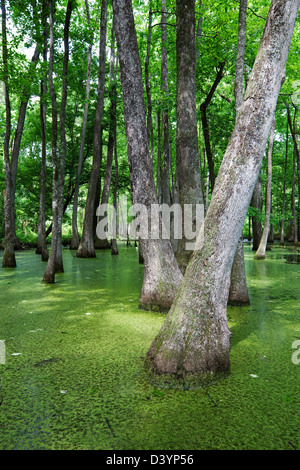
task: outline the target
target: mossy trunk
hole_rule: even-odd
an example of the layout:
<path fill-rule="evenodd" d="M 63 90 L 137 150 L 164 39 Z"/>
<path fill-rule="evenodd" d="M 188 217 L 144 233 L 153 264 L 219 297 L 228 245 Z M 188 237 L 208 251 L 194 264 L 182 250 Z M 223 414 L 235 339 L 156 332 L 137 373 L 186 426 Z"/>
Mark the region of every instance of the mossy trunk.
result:
<path fill-rule="evenodd" d="M 195 0 L 184 0 L 176 3 L 177 16 L 176 37 L 177 75 L 177 121 L 176 144 L 176 174 L 178 179 L 179 197 L 179 203 L 183 211 L 185 204 L 193 204 L 193 213 L 192 218 L 193 230 L 196 234 L 196 212 L 195 205 L 204 203 L 201 180 L 199 160 L 197 125 L 196 100 L 196 72 L 195 31 Z M 196 235 L 194 240 L 188 240 L 185 235 L 184 230 L 182 230 L 183 236 L 178 240 L 176 250 L 176 258 L 183 275 L 193 251 L 188 249 L 186 244 L 195 241 Z"/>
<path fill-rule="evenodd" d="M 95 237 L 94 228 L 94 221 L 96 209 L 95 204 L 96 193 L 101 163 L 101 134 L 104 99 L 105 68 L 107 20 L 107 8 L 108 2 L 107 0 L 103 0 L 101 7 L 101 15 L 99 55 L 98 88 L 96 110 L 94 123 L 93 146 L 93 158 L 92 167 L 86 203 L 85 213 L 82 236 L 79 247 L 76 254 L 76 257 L 81 258 L 92 258 L 96 257 L 94 242 Z"/>
<path fill-rule="evenodd" d="M 230 340 L 231 334 L 228 328 L 226 310 L 230 285 L 230 276 L 233 260 L 241 234 L 253 190 L 258 177 L 282 82 L 300 0 L 289 0 L 285 2 L 273 0 L 270 9 L 263 36 L 243 102 L 240 108 L 233 133 L 224 156 L 204 224 L 204 242 L 199 235 L 196 248 L 186 270 L 185 277 L 164 324 L 148 351 L 145 362 L 149 374 L 154 382 L 161 385 L 178 386 L 200 386 L 228 373 L 230 369 Z"/>
<path fill-rule="evenodd" d="M 245 266 L 244 257 L 243 236 L 239 240 L 231 271 L 231 279 L 229 295 L 228 302 L 229 305 L 250 305 L 250 298 L 246 281 Z"/>
<path fill-rule="evenodd" d="M 149 232 L 140 241 L 144 260 L 144 278 L 140 300 L 140 307 L 148 309 L 168 310 L 182 281 L 182 276 L 175 259 L 170 240 L 151 239 L 150 231 L 151 225 L 149 225 L 151 205 L 157 203 L 153 172 L 153 163 L 149 154 L 149 144 L 147 132 L 142 75 L 131 0 L 113 0 L 114 27 L 117 41 L 120 69 L 120 76 L 122 88 L 126 130 L 131 189 L 134 204 L 142 204 L 146 211 L 144 223 L 148 222 Z"/>

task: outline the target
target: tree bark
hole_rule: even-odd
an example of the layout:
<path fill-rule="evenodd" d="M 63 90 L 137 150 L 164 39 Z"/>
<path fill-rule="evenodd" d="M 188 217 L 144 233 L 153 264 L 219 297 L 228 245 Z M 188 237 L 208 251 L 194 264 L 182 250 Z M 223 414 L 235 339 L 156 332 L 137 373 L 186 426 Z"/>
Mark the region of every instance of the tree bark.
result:
<path fill-rule="evenodd" d="M 260 244 L 254 258 L 258 260 L 265 259 L 265 253 L 266 251 L 268 238 L 270 221 L 271 207 L 271 197 L 272 175 L 272 156 L 274 139 L 275 127 L 275 120 L 274 118 L 270 134 L 268 153 L 268 175 L 266 195 L 265 214 L 264 228 Z"/>
<path fill-rule="evenodd" d="M 16 262 L 14 248 L 14 239 L 13 235 L 11 202 L 12 198 L 12 187 L 11 166 L 9 150 L 11 131 L 11 108 L 9 90 L 8 56 L 7 43 L 6 9 L 5 0 L 1 0 L 2 24 L 2 50 L 3 72 L 4 97 L 5 99 L 5 110 L 6 122 L 5 126 L 4 149 L 5 179 L 5 199 L 4 203 L 5 209 L 5 229 L 4 250 L 2 264 L 2 268 L 12 268 L 16 267 Z"/>
<path fill-rule="evenodd" d="M 112 39 L 110 55 L 110 90 L 109 94 L 110 98 L 110 107 L 109 128 L 109 132 L 107 149 L 107 153 L 106 168 L 103 186 L 101 201 L 102 206 L 108 204 L 109 200 L 110 187 L 111 183 L 112 170 L 115 142 L 116 114 L 116 92 L 115 63 L 114 36 L 114 32 L 112 29 Z M 98 238 L 95 242 L 95 248 L 100 249 L 106 249 L 111 248 L 107 238 L 103 239 Z M 105 218 L 106 214 L 99 217 L 99 222 Z"/>
<path fill-rule="evenodd" d="M 288 122 L 290 130 L 294 144 L 294 153 L 295 167 L 293 170 L 293 175 L 296 170 L 296 163 L 297 161 L 298 179 L 298 193 L 300 196 L 300 157 L 299 152 L 298 143 L 295 131 L 295 125 L 293 126 L 292 124 L 290 110 L 289 106 L 286 104 L 288 118 Z M 297 223 L 295 204 L 294 200 L 295 194 L 295 186 L 294 175 L 293 177 L 293 185 L 292 204 L 291 208 L 294 215 L 293 218 L 292 232 L 294 233 L 294 237 L 292 239 L 296 245 L 298 244 Z M 295 124 L 297 108 L 295 107 L 294 122 Z"/>
<path fill-rule="evenodd" d="M 151 205 L 157 203 L 154 181 L 152 161 L 149 155 L 149 151 L 142 80 L 142 75 L 133 15 L 131 0 L 113 0 L 114 27 L 116 35 L 120 68 L 120 75 L 122 88 L 127 142 L 127 148 L 133 203 L 145 206 L 147 213 L 143 222 L 149 222 Z M 148 231 L 148 237 L 141 238 L 142 251 L 144 259 L 144 279 L 139 303 L 141 308 L 150 309 L 169 309 L 182 281 L 182 276 L 176 262 L 170 241 L 165 239 L 151 239 L 151 235 Z"/>
<path fill-rule="evenodd" d="M 41 147 L 41 160 L 40 183 L 40 194 L 39 211 L 38 234 L 36 253 L 41 255 L 42 261 L 48 261 L 49 255 L 47 248 L 47 244 L 45 228 L 45 210 L 46 188 L 46 156 L 47 152 L 46 147 L 46 104 L 45 100 L 47 92 L 47 83 L 46 85 L 47 76 L 41 79 L 40 96 L 40 116 L 42 140 Z M 48 36 L 47 31 L 47 21 L 48 15 L 47 10 L 47 1 L 45 0 L 43 2 L 42 20 L 43 30 L 43 38 L 44 42 L 43 47 L 43 59 L 45 65 L 47 62 L 47 40 Z"/>
<path fill-rule="evenodd" d="M 200 235 L 192 258 L 186 270 L 185 277 L 164 324 L 151 346 L 146 357 L 146 364 L 152 381 L 157 384 L 171 386 L 197 386 L 213 382 L 217 377 L 228 375 L 230 368 L 230 340 L 231 334 L 227 322 L 227 304 L 232 264 L 254 187 L 257 180 L 285 70 L 286 63 L 299 6 L 300 0 L 273 0 L 269 12 L 264 32 L 244 98 L 233 133 L 224 156 L 204 224 L 204 243 Z"/>
<path fill-rule="evenodd" d="M 262 231 L 263 231 L 260 219 L 259 220 L 258 214 L 261 210 L 261 185 L 260 178 L 258 178 L 256 183 L 254 189 L 251 201 L 251 207 L 252 207 L 257 210 L 257 215 L 254 215 L 252 218 L 253 244 L 252 251 L 257 251 L 262 235 Z"/>
<path fill-rule="evenodd" d="M 65 120 L 67 96 L 67 83 L 69 52 L 69 30 L 73 4 L 72 0 L 68 1 L 64 27 L 64 53 L 62 87 L 62 93 L 60 115 L 60 162 L 58 162 L 57 153 L 58 127 L 58 123 L 57 100 L 53 80 L 54 44 L 54 5 L 52 0 L 49 0 L 49 19 L 50 41 L 49 76 L 49 88 L 52 105 L 52 154 L 53 176 L 52 213 L 52 231 L 51 250 L 44 276 L 42 282 L 52 284 L 55 282 L 55 273 L 64 271 L 63 267 L 62 250 L 62 221 L 64 205 L 64 183 L 65 163 L 66 149 Z"/>
<path fill-rule="evenodd" d="M 72 224 L 72 239 L 70 245 L 70 250 L 77 250 L 79 246 L 79 238 L 77 222 L 78 210 L 78 203 L 80 180 L 82 169 L 84 153 L 84 149 L 88 116 L 89 102 L 90 92 L 91 70 L 92 48 L 92 42 L 90 42 L 88 46 L 87 63 L 86 95 L 85 102 L 83 120 L 82 127 L 80 148 L 79 153 L 77 170 L 75 188 L 73 203 Z M 86 8 L 87 20 L 91 35 L 90 18 L 88 1 L 86 0 Z"/>
<path fill-rule="evenodd" d="M 31 62 L 28 73 L 28 79 L 21 93 L 21 102 L 19 110 L 17 125 L 12 144 L 11 157 L 9 152 L 11 132 L 11 109 L 9 91 L 8 56 L 7 39 L 6 10 L 5 0 L 1 0 L 2 22 L 2 48 L 3 76 L 6 117 L 6 127 L 4 143 L 5 184 L 5 227 L 4 250 L 2 267 L 16 267 L 16 263 L 14 250 L 20 248 L 20 244 L 16 237 L 15 222 L 15 198 L 17 169 L 21 140 L 23 132 L 27 106 L 30 96 L 30 87 L 33 80 L 33 73 L 37 62 L 39 58 L 39 47 L 36 46 Z"/>
<path fill-rule="evenodd" d="M 147 50 L 144 69 L 145 69 L 145 84 L 147 99 L 147 133 L 149 142 L 150 154 L 153 160 L 154 143 L 153 145 L 153 132 L 152 109 L 152 103 L 150 81 L 149 72 L 150 52 L 151 48 L 152 28 L 152 0 L 149 0 L 149 10 L 148 27 Z"/>
<path fill-rule="evenodd" d="M 114 122 L 114 153 L 115 173 L 115 177 L 113 195 L 113 204 L 114 208 L 113 223 L 113 234 L 111 248 L 111 254 L 114 255 L 118 255 L 117 238 L 117 229 L 116 225 L 117 219 L 117 202 L 118 180 L 118 165 L 117 144 L 117 138 L 116 119 Z"/>
<path fill-rule="evenodd" d="M 169 172 L 170 164 L 170 156 L 169 133 L 169 122 L 168 101 L 169 97 L 168 72 L 167 43 L 167 17 L 166 0 L 161 0 L 161 18 L 162 40 L 162 48 L 161 71 L 161 80 L 162 102 L 162 123 L 163 149 L 162 172 L 162 202 L 171 206 L 170 181 L 170 176 Z"/>
<path fill-rule="evenodd" d="M 107 10 L 108 0 L 102 0 L 101 10 L 100 33 L 99 58 L 98 89 L 96 110 L 94 126 L 93 149 L 93 160 L 86 204 L 85 214 L 82 237 L 76 256 L 80 258 L 91 258 L 96 257 L 95 251 L 93 227 L 94 215 L 96 210 L 95 203 L 95 199 L 97 184 L 101 163 L 101 152 L 100 148 L 101 144 L 101 132 L 104 103 L 105 64 L 105 60 L 107 21 Z"/>
<path fill-rule="evenodd" d="M 238 243 L 237 250 L 234 258 L 231 275 L 231 282 L 228 303 L 231 305 L 250 305 L 250 299 L 247 286 L 246 278 L 244 257 L 243 234 L 242 233 Z M 240 0 L 239 21 L 238 47 L 237 54 L 235 78 L 235 98 L 236 120 L 238 115 L 239 109 L 242 103 L 244 94 L 244 77 L 243 73 L 244 69 L 245 47 L 246 41 L 246 26 L 247 4 L 247 0 Z"/>
<path fill-rule="evenodd" d="M 298 243 L 298 239 L 297 220 L 296 214 L 295 195 L 296 171 L 296 154 L 295 145 L 294 143 L 293 162 L 293 172 L 292 185 L 291 204 L 291 208 L 292 218 L 290 222 L 290 228 L 288 240 L 289 242 L 293 242 L 297 247 Z"/>
<path fill-rule="evenodd" d="M 288 155 L 289 135 L 289 125 L 287 121 L 286 145 L 285 161 L 284 172 L 283 192 L 282 209 L 281 229 L 280 238 L 280 244 L 284 246 L 285 238 L 285 232 L 284 228 L 285 216 L 285 209 L 286 189 L 286 183 L 287 167 Z"/>
<path fill-rule="evenodd" d="M 59 173 L 57 153 L 58 125 L 57 103 L 57 99 L 53 81 L 54 48 L 54 9 L 53 0 L 49 0 L 49 33 L 50 37 L 49 44 L 49 71 L 48 76 L 49 86 L 49 90 L 51 101 L 52 127 L 52 140 L 51 144 L 52 150 L 53 184 L 52 193 L 52 232 L 50 253 L 43 279 L 43 283 L 52 284 L 55 282 L 55 268 L 58 237 L 58 177 Z"/>
<path fill-rule="evenodd" d="M 193 228 L 195 232 L 195 217 L 196 204 L 204 204 L 202 189 L 199 160 L 196 103 L 196 66 L 195 43 L 195 0 L 178 0 L 176 4 L 177 15 L 176 38 L 177 66 L 177 123 L 176 146 L 176 160 L 179 194 L 179 204 L 183 210 L 185 204 L 193 204 Z M 193 251 L 186 249 L 186 244 L 193 241 L 187 239 L 184 235 L 184 230 L 182 230 L 183 236 L 178 240 L 176 252 L 176 259 L 183 274 Z"/>
<path fill-rule="evenodd" d="M 67 100 L 68 78 L 69 47 L 69 37 L 70 21 L 73 8 L 73 4 L 74 0 L 68 0 L 65 20 L 64 29 L 64 54 L 62 76 L 62 92 L 60 110 L 60 121 L 59 125 L 60 137 L 60 161 L 59 168 L 58 191 L 58 239 L 56 249 L 56 255 L 55 268 L 56 272 L 64 272 L 62 252 L 62 225 L 64 201 L 64 189 L 66 154 L 66 134 L 65 130 L 66 110 Z"/>

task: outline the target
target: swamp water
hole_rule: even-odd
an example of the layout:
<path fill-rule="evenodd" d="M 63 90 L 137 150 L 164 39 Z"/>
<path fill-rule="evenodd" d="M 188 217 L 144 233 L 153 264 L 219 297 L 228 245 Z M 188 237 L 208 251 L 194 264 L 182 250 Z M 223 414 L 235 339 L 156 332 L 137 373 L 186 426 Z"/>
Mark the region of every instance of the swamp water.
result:
<path fill-rule="evenodd" d="M 191 390 L 171 390 L 154 388 L 146 379 L 143 368 L 143 358 L 164 321 L 165 314 L 141 311 L 137 306 L 143 277 L 143 266 L 138 263 L 138 251 L 133 247 L 120 247 L 118 256 L 112 257 L 109 251 L 98 251 L 96 259 L 77 259 L 74 252 L 64 250 L 64 274 L 57 275 L 55 285 L 47 286 L 40 283 L 46 266 L 32 250 L 17 253 L 17 269 L 0 271 L 0 340 L 5 340 L 6 360 L 0 367 L 2 382 L 0 395 L 0 449 L 50 449 L 157 450 L 236 449 L 300 449 L 300 364 L 292 363 L 292 343 L 300 339 L 299 305 L 300 301 L 300 278 L 299 251 L 275 247 L 268 253 L 265 261 L 254 261 L 251 247 L 245 245 L 245 257 L 248 287 L 251 297 L 251 307 L 228 307 L 229 326 L 232 332 L 231 353 L 231 373 L 229 377 L 205 389 Z"/>

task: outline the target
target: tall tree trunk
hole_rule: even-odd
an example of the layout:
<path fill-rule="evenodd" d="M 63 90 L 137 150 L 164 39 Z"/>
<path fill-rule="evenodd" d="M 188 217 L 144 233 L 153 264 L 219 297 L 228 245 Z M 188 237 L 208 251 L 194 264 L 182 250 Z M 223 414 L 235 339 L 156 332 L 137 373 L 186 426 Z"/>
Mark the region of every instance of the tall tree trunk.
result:
<path fill-rule="evenodd" d="M 295 127 L 296 117 L 297 108 L 295 107 L 294 121 L 294 125 L 292 125 L 290 110 L 289 106 L 286 104 L 287 109 L 288 121 L 289 126 L 292 137 L 294 144 L 294 159 L 297 163 L 298 177 L 298 194 L 300 198 L 300 159 L 298 143 L 295 131 Z M 292 202 L 292 211 L 295 215 L 295 217 L 293 217 L 294 222 L 293 225 L 293 229 L 294 235 L 293 239 L 296 245 L 298 243 L 297 226 L 297 220 L 296 213 L 295 204 L 296 203 Z M 292 201 L 294 201 L 294 196 L 292 196 Z M 293 193 L 295 194 L 295 189 L 293 189 Z M 293 186 L 294 187 L 295 186 L 295 182 L 294 181 Z M 295 170 L 296 172 L 296 167 Z"/>
<path fill-rule="evenodd" d="M 153 160 L 153 153 L 154 149 L 153 140 L 153 132 L 152 109 L 152 103 L 150 82 L 149 71 L 150 53 L 151 49 L 152 27 L 152 0 L 149 0 L 149 10 L 148 27 L 147 50 L 144 69 L 145 69 L 145 84 L 147 99 L 147 133 L 149 142 L 150 154 Z"/>
<path fill-rule="evenodd" d="M 68 75 L 69 49 L 69 36 L 70 22 L 74 0 L 68 0 L 67 8 L 64 27 L 64 53 L 62 77 L 62 93 L 60 109 L 60 122 L 59 126 L 60 134 L 60 159 L 59 170 L 58 193 L 58 240 L 56 248 L 56 259 L 55 268 L 56 272 L 64 272 L 62 252 L 62 222 L 64 211 L 63 212 L 64 204 L 64 188 L 65 172 L 66 150 L 66 134 L 65 129 L 66 111 L 67 97 L 68 81 L 67 83 Z"/>
<path fill-rule="evenodd" d="M 185 204 L 193 204 L 193 212 L 192 219 L 194 233 L 196 222 L 196 204 L 204 204 L 202 189 L 199 160 L 196 103 L 196 67 L 195 44 L 195 0 L 177 0 L 176 5 L 177 16 L 176 37 L 177 67 L 177 124 L 176 147 L 176 162 L 179 192 L 179 204 L 183 210 Z M 181 271 L 184 273 L 189 260 L 192 254 L 192 250 L 187 249 L 187 244 L 194 240 L 187 240 L 182 229 L 183 235 L 178 241 L 176 253 L 176 258 Z"/>
<path fill-rule="evenodd" d="M 143 91 L 142 75 L 137 42 L 131 0 L 113 0 L 113 6 L 114 24 L 117 42 L 123 98 L 127 143 L 127 147 L 133 203 L 143 205 L 146 209 L 145 218 L 141 221 L 147 224 L 150 220 L 151 204 L 157 204 L 154 181 L 152 161 L 149 155 L 149 151 Z M 144 278 L 140 300 L 140 307 L 148 309 L 168 309 L 171 305 L 182 280 L 182 276 L 176 262 L 170 241 L 163 239 L 151 239 L 150 229 L 147 236 L 141 239 L 142 251 L 144 259 Z"/>
<path fill-rule="evenodd" d="M 11 167 L 12 189 L 11 209 L 12 213 L 11 217 L 12 221 L 12 231 L 14 239 L 15 249 L 19 249 L 21 246 L 19 241 L 16 236 L 15 219 L 15 196 L 16 192 L 17 170 L 19 155 L 20 151 L 21 143 L 25 121 L 26 113 L 31 93 L 31 85 L 34 79 L 34 74 L 37 63 L 39 59 L 40 51 L 39 45 L 36 45 L 31 61 L 28 72 L 27 77 L 26 83 L 21 93 L 21 101 L 19 109 L 18 119 L 12 147 L 11 156 Z"/>
<path fill-rule="evenodd" d="M 286 183 L 287 167 L 288 155 L 289 135 L 289 125 L 287 120 L 286 146 L 285 161 L 284 172 L 283 193 L 282 198 L 283 196 L 282 205 L 282 216 L 281 223 L 280 240 L 280 244 L 284 246 L 285 236 L 284 224 L 285 220 L 285 209 L 286 189 Z"/>
<path fill-rule="evenodd" d="M 157 189 L 156 187 L 158 203 L 161 204 L 162 202 L 162 192 L 161 171 L 161 162 L 160 164 L 161 158 L 161 117 L 160 110 L 158 110 L 156 115 L 157 129 Z"/>
<path fill-rule="evenodd" d="M 88 46 L 87 63 L 86 95 L 85 102 L 83 120 L 82 127 L 80 148 L 79 153 L 77 170 L 75 188 L 73 203 L 72 224 L 72 239 L 70 245 L 70 250 L 77 250 L 79 246 L 79 238 L 77 222 L 78 210 L 78 200 L 79 194 L 80 180 L 82 169 L 84 153 L 84 149 L 88 117 L 89 101 L 90 91 L 91 69 L 92 47 L 92 42 L 90 42 Z M 85 0 L 86 6 L 87 21 L 89 26 L 90 34 L 92 34 L 90 23 L 90 18 L 88 2 L 89 1 Z"/>
<path fill-rule="evenodd" d="M 171 202 L 170 185 L 170 176 L 169 172 L 170 164 L 170 156 L 169 133 L 169 121 L 168 102 L 169 96 L 168 73 L 167 44 L 167 17 L 166 0 L 161 0 L 161 11 L 162 47 L 161 72 L 162 109 L 163 150 L 162 173 L 162 202 L 170 206 Z"/>
<path fill-rule="evenodd" d="M 107 21 L 107 10 L 108 0 L 102 0 L 101 10 L 100 31 L 99 60 L 98 87 L 97 102 L 94 126 L 93 149 L 93 160 L 86 204 L 85 214 L 82 237 L 76 256 L 82 258 L 91 258 L 96 256 L 95 252 L 93 227 L 94 215 L 96 210 L 95 203 L 95 199 L 97 184 L 101 163 L 101 149 L 100 151 L 101 142 L 100 138 L 101 134 L 102 120 L 104 104 L 105 65 L 105 60 Z"/>
<path fill-rule="evenodd" d="M 292 218 L 290 222 L 290 228 L 288 240 L 290 242 L 294 242 L 295 246 L 296 245 L 298 244 L 298 240 L 297 219 L 296 215 L 295 194 L 296 172 L 296 154 L 295 145 L 294 143 L 293 162 L 293 172 L 292 185 L 291 204 L 291 208 Z"/>
<path fill-rule="evenodd" d="M 258 214 L 261 210 L 261 185 L 260 178 L 258 178 L 256 183 L 254 189 L 251 201 L 251 207 L 252 207 L 257 210 L 257 215 L 254 215 L 252 218 L 253 244 L 252 251 L 257 251 L 262 235 L 262 231 L 263 231 L 260 219 L 259 218 Z"/>
<path fill-rule="evenodd" d="M 231 275 L 231 282 L 228 303 L 231 305 L 246 305 L 250 304 L 250 299 L 247 286 L 246 279 L 244 256 L 243 233 L 242 233 L 238 243 L 237 250 L 234 258 Z M 235 79 L 235 100 L 236 118 L 237 120 L 238 112 L 243 100 L 244 90 L 244 77 L 243 73 L 244 69 L 245 47 L 246 41 L 246 27 L 247 5 L 247 0 L 240 0 L 239 21 L 238 45 L 236 66 Z"/>
<path fill-rule="evenodd" d="M 229 373 L 230 365 L 230 340 L 231 334 L 227 322 L 227 305 L 232 264 L 254 187 L 257 180 L 285 70 L 286 63 L 299 6 L 300 0 L 273 0 L 269 12 L 263 36 L 235 127 L 221 165 L 209 208 L 204 223 L 204 243 L 200 235 L 192 258 L 187 268 L 184 280 L 174 301 L 163 326 L 149 349 L 146 359 L 146 364 L 153 382 L 170 386 L 199 386 Z"/>
<path fill-rule="evenodd" d="M 5 229 L 4 250 L 2 267 L 16 267 L 16 263 L 14 249 L 21 247 L 16 237 L 15 220 L 15 194 L 16 188 L 17 168 L 21 142 L 25 120 L 27 106 L 30 96 L 30 87 L 34 77 L 34 72 L 39 56 L 39 47 L 36 46 L 28 71 L 26 83 L 21 93 L 21 101 L 15 134 L 12 144 L 11 158 L 9 153 L 11 132 L 11 111 L 9 91 L 8 57 L 7 38 L 6 11 L 5 0 L 1 1 L 2 21 L 2 50 L 4 93 L 5 98 L 6 118 L 6 131 L 4 145 L 5 183 Z"/>
<path fill-rule="evenodd" d="M 36 253 L 41 255 L 42 261 L 48 261 L 49 255 L 47 248 L 46 234 L 45 229 L 45 210 L 46 188 L 46 137 L 46 102 L 45 102 L 47 91 L 46 76 L 41 79 L 40 108 L 41 136 L 42 135 L 41 161 L 40 182 L 40 194 L 39 211 L 38 234 Z M 43 50 L 43 60 L 45 65 L 47 62 L 47 40 L 48 36 L 47 31 L 47 20 L 48 16 L 47 7 L 47 1 L 43 0 L 42 22 L 43 28 L 43 37 L 44 41 Z"/>
<path fill-rule="evenodd" d="M 102 207 L 108 204 L 109 200 L 110 186 L 111 182 L 112 170 L 115 142 L 116 114 L 116 99 L 115 64 L 114 36 L 114 32 L 112 28 L 112 38 L 110 56 L 110 90 L 109 94 L 110 98 L 110 108 L 109 131 L 107 151 L 106 169 L 105 174 L 102 193 L 101 202 Z M 106 249 L 111 248 L 107 238 L 103 239 L 98 238 L 95 242 L 95 248 L 100 249 Z M 107 216 L 106 213 L 100 216 L 99 221 L 100 222 Z"/>
<path fill-rule="evenodd" d="M 14 240 L 12 222 L 12 209 L 11 211 L 12 189 L 11 164 L 9 151 L 11 131 L 11 108 L 9 92 L 8 54 L 7 45 L 6 7 L 5 0 L 1 0 L 2 22 L 2 50 L 3 72 L 3 80 L 4 90 L 6 121 L 5 127 L 4 148 L 5 180 L 5 199 L 4 203 L 5 209 L 5 228 L 4 251 L 2 265 L 3 268 L 12 268 L 16 267 L 16 262 L 14 248 Z"/>
<path fill-rule="evenodd" d="M 49 89 L 51 101 L 52 125 L 52 140 L 51 144 L 52 150 L 53 184 L 52 191 L 52 232 L 50 253 L 43 279 L 44 283 L 53 284 L 55 281 L 55 275 L 56 255 L 59 231 L 58 222 L 58 177 L 59 173 L 57 153 L 58 125 L 57 103 L 57 99 L 53 81 L 54 48 L 54 9 L 53 0 L 49 0 L 49 33 L 50 37 L 49 46 L 49 74 L 48 72 Z"/>
<path fill-rule="evenodd" d="M 264 228 L 260 244 L 254 258 L 259 260 L 260 259 L 265 259 L 265 253 L 266 251 L 268 238 L 270 221 L 271 207 L 271 197 L 272 175 L 272 156 L 274 139 L 275 127 L 275 120 L 274 118 L 270 134 L 268 153 L 268 175 L 266 195 L 265 214 Z"/>
<path fill-rule="evenodd" d="M 118 165 L 117 144 L 117 138 L 116 121 L 115 119 L 114 134 L 114 153 L 115 173 L 115 177 L 113 195 L 113 204 L 114 208 L 113 221 L 113 232 L 111 250 L 111 254 L 114 255 L 118 255 L 117 239 L 117 202 L 118 180 Z"/>
<path fill-rule="evenodd" d="M 65 119 L 67 96 L 67 83 L 69 52 L 69 30 L 73 4 L 72 0 L 68 1 L 64 27 L 64 52 L 61 107 L 60 112 L 60 161 L 58 164 L 57 151 L 58 129 L 58 123 L 57 100 L 53 80 L 54 44 L 54 5 L 52 0 L 49 0 L 49 19 L 50 41 L 49 74 L 49 88 L 52 105 L 52 154 L 53 176 L 52 213 L 52 231 L 51 250 L 44 276 L 43 282 L 51 284 L 55 282 L 55 273 L 59 272 L 63 272 L 62 245 L 62 220 L 64 209 L 64 182 L 65 164 L 66 148 L 65 125 Z"/>
<path fill-rule="evenodd" d="M 274 225 L 271 221 L 269 230 L 267 243 L 270 244 L 274 243 Z M 270 196 L 270 219 L 271 219 L 273 212 L 272 194 L 272 190 Z M 268 246 L 267 245 L 267 249 L 270 249 L 272 248 L 268 248 Z"/>

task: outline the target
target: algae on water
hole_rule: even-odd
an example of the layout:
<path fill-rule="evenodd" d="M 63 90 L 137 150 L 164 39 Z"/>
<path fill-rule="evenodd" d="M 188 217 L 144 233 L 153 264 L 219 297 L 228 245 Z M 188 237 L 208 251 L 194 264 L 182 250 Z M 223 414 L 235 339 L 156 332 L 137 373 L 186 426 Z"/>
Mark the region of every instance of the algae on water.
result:
<path fill-rule="evenodd" d="M 78 449 L 129 450 L 136 449 L 192 450 L 201 449 L 287 449 L 300 448 L 299 424 L 300 412 L 300 366 L 292 363 L 292 343 L 299 334 L 300 271 L 295 259 L 288 256 L 298 254 L 284 248 L 274 247 L 263 262 L 255 263 L 250 247 L 245 246 L 245 259 L 248 285 L 252 304 L 246 307 L 228 307 L 229 328 L 232 332 L 231 347 L 231 372 L 229 377 L 204 389 L 193 390 L 161 389 L 151 385 L 144 373 L 143 360 L 150 345 L 164 322 L 165 313 L 140 310 L 138 304 L 143 276 L 143 267 L 139 264 L 137 251 L 130 247 L 120 247 L 118 257 L 112 257 L 110 251 L 100 250 L 95 259 L 78 259 L 68 250 L 64 251 L 65 273 L 57 275 L 57 282 L 49 287 L 41 283 L 45 267 L 33 250 L 17 252 L 17 269 L 0 271 L 0 336 L 6 347 L 6 362 L 0 366 L 2 404 L 0 408 L 0 448 L 8 450 L 37 449 L 69 450 Z"/>

